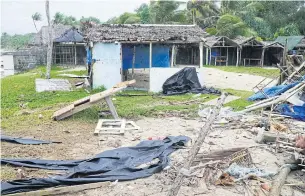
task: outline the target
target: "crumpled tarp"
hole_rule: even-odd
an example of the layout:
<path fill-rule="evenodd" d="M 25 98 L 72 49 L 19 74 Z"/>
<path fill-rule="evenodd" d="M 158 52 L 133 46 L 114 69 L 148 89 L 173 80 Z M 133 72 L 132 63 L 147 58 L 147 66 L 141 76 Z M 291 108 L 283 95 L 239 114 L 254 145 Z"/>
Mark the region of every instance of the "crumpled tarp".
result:
<path fill-rule="evenodd" d="M 213 88 L 202 87 L 200 83 L 197 75 L 196 68 L 192 67 L 186 67 L 184 68 L 173 75 L 165 81 L 162 87 L 163 91 L 163 94 L 168 95 L 172 95 L 188 93 L 192 93 L 213 94 L 220 94 L 222 93 L 218 90 Z"/>
<path fill-rule="evenodd" d="M 298 120 L 305 121 L 305 106 L 297 106 L 286 104 L 279 104 L 275 109 L 275 110 L 283 115 L 289 116 L 293 118 Z"/>
<path fill-rule="evenodd" d="M 53 161 L 55 160 L 36 160 L 14 159 L 2 159 L 0 164 L 9 164 L 17 166 L 23 166 L 27 167 L 60 170 L 67 170 L 68 174 L 61 176 L 55 176 L 47 178 L 38 178 L 24 179 L 1 183 L 1 194 L 7 194 L 21 192 L 31 191 L 44 188 L 62 185 L 73 185 L 97 182 L 109 181 L 113 181 L 117 180 L 121 181 L 147 177 L 164 169 L 169 164 L 169 155 L 176 150 L 179 146 L 183 146 L 191 138 L 184 136 L 170 136 L 162 140 L 149 140 L 140 142 L 139 144 L 133 147 L 124 147 L 106 151 L 99 154 L 92 158 L 81 160 Z M 159 160 L 157 163 L 146 164 L 158 158 Z"/>
<path fill-rule="evenodd" d="M 277 173 L 275 172 L 269 172 L 262 169 L 256 168 L 249 168 L 240 166 L 235 163 L 232 163 L 228 169 L 225 171 L 232 176 L 237 178 L 237 181 L 248 178 L 251 175 L 255 175 L 259 177 L 271 177 L 275 175 Z"/>
<path fill-rule="evenodd" d="M 1 141 L 9 142 L 11 143 L 22 144 L 29 145 L 29 144 L 33 145 L 46 144 L 56 143 L 60 143 L 62 142 L 47 141 L 39 140 L 24 138 L 19 138 L 7 136 L 1 135 Z"/>
<path fill-rule="evenodd" d="M 263 89 L 263 92 L 269 97 L 273 97 L 281 94 L 285 92 L 291 88 L 297 85 L 298 83 L 299 82 L 294 82 L 296 83 L 293 83 L 285 85 L 280 85 L 267 88 Z M 259 92 L 253 95 L 248 98 L 249 101 L 254 101 L 268 98 L 261 92 Z"/>

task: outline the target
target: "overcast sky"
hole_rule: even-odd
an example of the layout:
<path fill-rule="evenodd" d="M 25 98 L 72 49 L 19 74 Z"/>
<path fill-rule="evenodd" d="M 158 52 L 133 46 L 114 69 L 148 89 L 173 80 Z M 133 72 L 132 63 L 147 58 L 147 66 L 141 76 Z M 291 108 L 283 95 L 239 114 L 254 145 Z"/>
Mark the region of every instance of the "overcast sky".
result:
<path fill-rule="evenodd" d="M 132 12 L 143 3 L 149 2 L 149 0 L 81 0 L 50 0 L 50 13 L 52 18 L 56 12 L 61 12 L 67 15 L 71 15 L 79 19 L 83 16 L 86 17 L 93 16 L 98 18 L 102 21 L 106 21 L 108 19 L 112 17 L 117 16 L 125 12 Z M 45 0 L 1 0 L 1 32 L 6 32 L 10 34 L 21 34 L 33 32 L 36 32 L 31 16 L 36 12 L 41 13 L 43 21 L 37 23 L 38 30 L 42 26 L 47 24 L 45 12 Z"/>

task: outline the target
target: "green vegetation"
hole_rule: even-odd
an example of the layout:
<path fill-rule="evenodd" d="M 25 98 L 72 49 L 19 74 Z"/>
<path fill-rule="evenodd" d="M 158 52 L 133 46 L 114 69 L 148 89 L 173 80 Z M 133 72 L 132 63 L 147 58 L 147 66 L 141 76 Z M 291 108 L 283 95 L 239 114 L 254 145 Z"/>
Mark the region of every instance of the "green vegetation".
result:
<path fill-rule="evenodd" d="M 242 98 L 233 101 L 226 104 L 224 105 L 227 106 L 231 107 L 235 110 L 240 111 L 238 110 L 243 110 L 246 106 L 250 105 L 254 102 L 247 101 L 247 98 L 253 94 L 253 92 L 247 91 L 242 91 L 231 89 L 226 89 L 224 90 L 230 94 L 241 97 Z"/>
<path fill-rule="evenodd" d="M 1 48 L 10 49 L 16 49 L 21 48 L 25 46 L 33 39 L 34 35 L 35 34 L 31 33 L 23 35 L 10 35 L 4 32 L 4 33 L 1 34 Z"/>
<path fill-rule="evenodd" d="M 9 130 L 13 130 L 21 126 L 33 126 L 51 122 L 51 117 L 54 112 L 69 103 L 89 95 L 84 89 L 73 89 L 73 91 L 67 92 L 58 91 L 37 93 L 35 90 L 35 78 L 44 78 L 45 68 L 41 66 L 29 72 L 24 73 L 11 76 L 1 79 L 2 86 L 1 91 L 1 102 L 2 128 Z M 199 97 L 194 97 L 194 94 L 188 94 L 172 96 L 164 96 L 141 91 L 123 91 L 112 98 L 114 103 L 120 116 L 126 118 L 133 118 L 172 115 L 183 115 L 191 117 L 197 116 L 198 103 L 208 101 L 217 97 L 216 95 L 202 95 Z M 73 120 L 96 122 L 99 111 L 108 110 L 104 102 L 74 115 Z M 228 104 L 238 110 L 251 103 L 244 100 L 252 93 L 245 91 L 236 91 L 228 89 L 228 92 L 241 97 L 240 99 Z M 58 76 L 64 69 L 58 66 L 53 66 L 51 72 L 52 78 L 58 78 L 63 76 Z M 70 73 L 79 75 L 83 75 L 87 71 L 66 71 L 63 73 Z M 90 94 L 93 94 L 105 90 L 102 88 L 93 90 Z M 72 84 L 80 80 L 75 79 L 67 78 Z M 41 113 L 42 117 L 38 118 Z"/>
<path fill-rule="evenodd" d="M 244 73 L 252 75 L 256 75 L 270 78 L 274 78 L 278 76 L 279 76 L 280 72 L 279 69 L 266 69 L 259 67 L 246 67 L 238 66 L 240 67 L 232 66 L 216 66 L 206 65 L 203 67 L 219 69 L 220 70 L 230 72 L 240 73 Z"/>

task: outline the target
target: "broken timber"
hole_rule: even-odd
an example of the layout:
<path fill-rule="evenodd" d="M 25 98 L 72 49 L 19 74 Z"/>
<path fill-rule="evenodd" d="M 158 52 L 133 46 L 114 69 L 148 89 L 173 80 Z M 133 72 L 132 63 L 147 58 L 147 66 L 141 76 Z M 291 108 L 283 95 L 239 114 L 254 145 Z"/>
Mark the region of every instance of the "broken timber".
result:
<path fill-rule="evenodd" d="M 211 113 L 205 124 L 201 129 L 198 137 L 195 143 L 190 150 L 188 158 L 185 160 L 188 160 L 184 166 L 179 172 L 176 178 L 173 183 L 173 184 L 168 193 L 168 196 L 175 196 L 177 195 L 182 184 L 183 183 L 184 175 L 182 171 L 184 169 L 189 170 L 192 164 L 202 145 L 204 141 L 206 136 L 208 135 L 211 129 L 211 126 L 215 120 L 218 115 L 223 104 L 228 94 L 224 92 L 218 100 L 217 104 Z"/>
<path fill-rule="evenodd" d="M 52 117 L 55 120 L 61 120 L 72 115 L 88 108 L 95 104 L 103 99 L 105 99 L 106 102 L 111 112 L 111 113 L 115 119 L 118 119 L 118 116 L 114 106 L 110 97 L 111 96 L 117 92 L 121 91 L 122 90 L 128 86 L 128 85 L 133 84 L 137 81 L 134 80 L 130 80 L 132 81 L 127 81 L 119 83 L 113 87 L 104 91 L 81 99 L 76 101 L 69 105 L 55 112 Z"/>

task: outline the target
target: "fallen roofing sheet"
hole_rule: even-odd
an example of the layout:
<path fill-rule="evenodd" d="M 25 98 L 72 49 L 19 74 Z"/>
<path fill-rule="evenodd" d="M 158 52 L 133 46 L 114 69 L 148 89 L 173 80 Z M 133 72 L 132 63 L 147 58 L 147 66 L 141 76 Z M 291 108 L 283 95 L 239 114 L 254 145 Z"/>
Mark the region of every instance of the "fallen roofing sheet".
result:
<path fill-rule="evenodd" d="M 67 175 L 54 176 L 47 178 L 38 178 L 24 179 L 1 183 L 1 194 L 5 195 L 6 194 L 31 191 L 49 187 L 59 186 L 60 185 L 67 186 L 97 182 L 110 181 L 119 180 L 117 181 L 132 180 L 150 176 L 155 173 L 162 171 L 169 163 L 169 155 L 173 152 L 177 150 L 179 146 L 184 146 L 191 138 L 184 136 L 170 136 L 162 140 L 148 140 L 140 142 L 138 145 L 131 147 L 123 147 L 111 150 L 105 151 L 92 158 L 81 160 L 69 160 L 65 161 L 45 160 L 3 159 L 1 159 L 1 164 L 10 164 L 16 166 L 22 166 L 36 168 L 58 170 L 68 170 Z M 158 159 L 158 163 L 154 161 Z"/>
<path fill-rule="evenodd" d="M 38 140 L 26 138 L 19 138 L 7 136 L 1 135 L 1 141 L 10 142 L 10 143 L 23 144 L 28 145 L 28 144 L 32 145 L 47 144 L 56 143 L 60 143 L 62 142 L 58 142 L 48 141 Z"/>
<path fill-rule="evenodd" d="M 36 86 L 36 90 L 37 92 L 52 91 L 71 91 L 71 85 L 67 79 L 36 79 L 35 82 Z"/>

